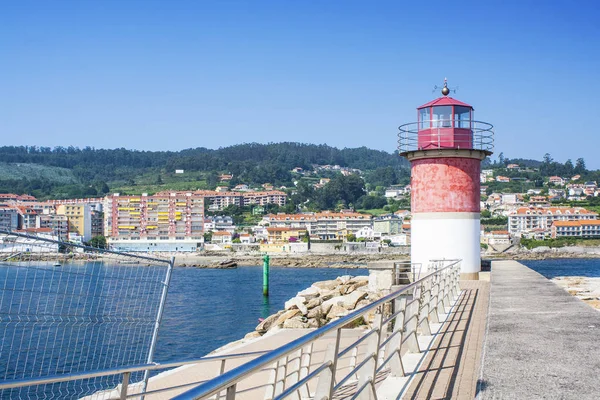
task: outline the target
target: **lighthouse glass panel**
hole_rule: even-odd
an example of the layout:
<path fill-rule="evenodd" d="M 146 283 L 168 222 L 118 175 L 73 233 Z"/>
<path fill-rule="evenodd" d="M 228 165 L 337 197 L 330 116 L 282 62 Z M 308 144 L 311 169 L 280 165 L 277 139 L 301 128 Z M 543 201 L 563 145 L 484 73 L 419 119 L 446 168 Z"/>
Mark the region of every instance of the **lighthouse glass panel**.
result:
<path fill-rule="evenodd" d="M 469 107 L 459 106 L 454 106 L 455 112 L 454 118 L 455 120 L 455 127 L 460 128 L 471 129 L 470 122 L 470 116 L 471 110 Z"/>
<path fill-rule="evenodd" d="M 433 108 L 433 127 L 448 128 L 452 127 L 452 106 L 438 106 Z"/>
<path fill-rule="evenodd" d="M 430 119 L 431 121 L 430 111 L 429 107 L 419 110 L 419 129 L 429 129 L 430 127 Z"/>

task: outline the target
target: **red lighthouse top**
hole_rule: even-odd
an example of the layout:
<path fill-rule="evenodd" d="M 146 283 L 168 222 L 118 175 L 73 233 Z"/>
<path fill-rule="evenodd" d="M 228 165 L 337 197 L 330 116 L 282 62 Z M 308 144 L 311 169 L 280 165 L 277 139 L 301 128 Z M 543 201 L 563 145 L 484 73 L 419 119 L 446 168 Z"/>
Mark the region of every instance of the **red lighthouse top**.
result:
<path fill-rule="evenodd" d="M 418 110 L 429 107 L 436 106 L 460 106 L 467 107 L 473 110 L 472 106 L 466 103 L 460 101 L 451 97 L 440 97 L 433 100 L 417 108 Z"/>
<path fill-rule="evenodd" d="M 434 150 L 440 155 L 439 150 L 476 150 L 488 155 L 492 154 L 493 146 L 493 126 L 487 123 L 474 120 L 474 108 L 468 104 L 448 96 L 450 92 L 445 79 L 441 92 L 442 96 L 418 107 L 417 111 L 418 117 L 417 122 L 404 124 L 399 127 L 398 141 L 399 153 L 410 158 L 415 156 L 414 152 Z"/>

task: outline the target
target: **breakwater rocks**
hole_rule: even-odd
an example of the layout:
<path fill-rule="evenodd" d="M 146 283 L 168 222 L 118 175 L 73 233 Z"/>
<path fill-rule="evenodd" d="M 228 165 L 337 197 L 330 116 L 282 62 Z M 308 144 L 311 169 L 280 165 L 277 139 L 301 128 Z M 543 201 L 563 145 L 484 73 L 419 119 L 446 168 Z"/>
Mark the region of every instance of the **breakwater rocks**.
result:
<path fill-rule="evenodd" d="M 391 260 L 408 259 L 409 255 L 377 254 L 318 254 L 270 255 L 270 265 L 277 267 L 329 268 L 365 268 L 368 262 L 383 260 Z M 202 254 L 178 254 L 176 257 L 176 265 L 184 267 L 211 268 L 215 268 L 218 263 L 229 259 L 235 261 L 238 265 L 249 266 L 259 266 L 263 264 L 262 255 L 221 255 L 204 253 Z"/>
<path fill-rule="evenodd" d="M 341 318 L 354 310 L 362 307 L 381 297 L 380 294 L 368 291 L 368 276 L 354 276 L 340 276 L 334 280 L 315 282 L 310 287 L 299 292 L 292 298 L 285 303 L 284 309 L 268 317 L 258 324 L 254 331 L 247 334 L 244 339 L 255 338 L 282 329 L 295 329 L 318 328 L 323 326 L 330 322 Z M 359 319 L 353 327 L 364 326 L 369 322 L 368 319 Z"/>

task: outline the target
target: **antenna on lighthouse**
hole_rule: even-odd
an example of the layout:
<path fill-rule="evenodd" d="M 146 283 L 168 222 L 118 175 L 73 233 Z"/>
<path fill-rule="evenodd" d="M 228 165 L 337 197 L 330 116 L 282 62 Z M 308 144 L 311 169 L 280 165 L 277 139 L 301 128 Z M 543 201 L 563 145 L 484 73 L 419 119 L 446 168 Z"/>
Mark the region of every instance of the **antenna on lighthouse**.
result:
<path fill-rule="evenodd" d="M 450 92 L 456 93 L 457 89 L 458 91 L 458 86 L 452 88 L 447 86 L 447 78 L 444 78 L 444 83 L 443 87 L 438 87 L 440 86 L 435 85 L 433 91 L 432 89 L 432 93 L 439 89 L 441 89 L 441 92 L 443 96 L 449 96 L 447 95 L 451 93 Z"/>

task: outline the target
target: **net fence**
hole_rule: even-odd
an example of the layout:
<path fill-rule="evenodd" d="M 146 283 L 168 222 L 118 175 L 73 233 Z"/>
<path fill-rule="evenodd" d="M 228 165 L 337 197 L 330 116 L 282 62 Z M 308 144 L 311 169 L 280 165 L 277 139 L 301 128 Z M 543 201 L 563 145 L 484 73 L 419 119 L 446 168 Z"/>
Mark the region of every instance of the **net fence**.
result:
<path fill-rule="evenodd" d="M 93 371 L 151 362 L 160 322 L 162 307 L 165 301 L 172 265 L 172 261 L 102 250 L 18 233 L 0 231 L 0 381 L 8 382 L 18 380 Z M 53 399 L 78 398 L 118 386 L 119 376 L 106 376 L 82 380 L 0 390 L 0 399 Z M 140 373 L 131 375 L 131 382 L 140 382 L 145 378 Z"/>

